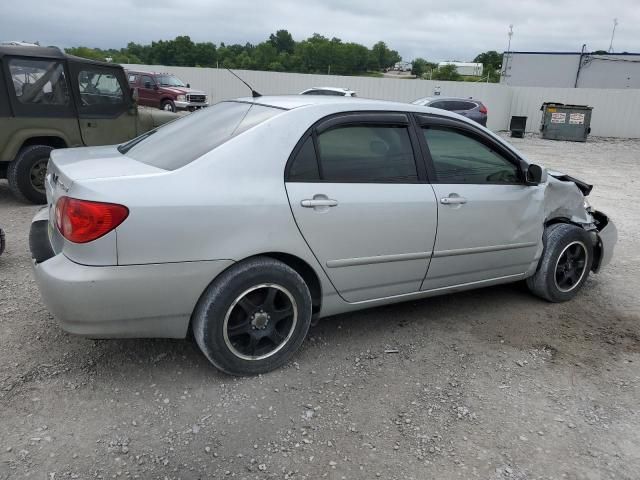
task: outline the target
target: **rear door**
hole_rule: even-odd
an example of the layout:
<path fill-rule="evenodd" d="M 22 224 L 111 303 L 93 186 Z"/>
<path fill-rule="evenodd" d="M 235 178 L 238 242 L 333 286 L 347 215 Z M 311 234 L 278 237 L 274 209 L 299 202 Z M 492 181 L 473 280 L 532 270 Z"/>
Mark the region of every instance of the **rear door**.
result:
<path fill-rule="evenodd" d="M 342 297 L 350 303 L 418 291 L 428 267 L 436 231 L 437 207 L 433 190 L 426 180 L 426 170 L 423 162 L 415 162 L 420 153 L 418 140 L 407 115 L 402 113 L 353 113 L 331 117 L 321 122 L 301 140 L 290 158 L 286 173 L 286 187 L 291 207 L 299 229 L 324 270 Z"/>
<path fill-rule="evenodd" d="M 84 144 L 89 146 L 121 143 L 136 136 L 136 110 L 131 98 L 130 90 L 123 69 L 87 63 L 72 63 L 70 67 L 76 97 L 80 128 Z"/>
<path fill-rule="evenodd" d="M 426 290 L 493 279 L 513 277 L 523 274 L 532 266 L 540 252 L 544 220 L 543 215 L 544 185 L 532 186 L 523 183 L 518 160 L 514 154 L 482 132 L 462 122 L 432 117 L 419 118 L 424 152 L 428 153 L 429 176 L 438 200 L 438 232 L 430 267 L 422 288 Z"/>

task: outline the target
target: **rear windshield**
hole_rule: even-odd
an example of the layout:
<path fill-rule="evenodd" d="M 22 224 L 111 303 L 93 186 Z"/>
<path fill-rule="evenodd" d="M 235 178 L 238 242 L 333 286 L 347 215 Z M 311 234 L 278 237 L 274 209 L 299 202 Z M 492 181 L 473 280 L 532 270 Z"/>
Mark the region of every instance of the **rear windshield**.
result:
<path fill-rule="evenodd" d="M 248 103 L 238 102 L 221 102 L 141 135 L 118 148 L 120 152 L 138 161 L 166 170 L 175 170 L 188 164 L 232 138 L 284 111 L 280 109 Z"/>

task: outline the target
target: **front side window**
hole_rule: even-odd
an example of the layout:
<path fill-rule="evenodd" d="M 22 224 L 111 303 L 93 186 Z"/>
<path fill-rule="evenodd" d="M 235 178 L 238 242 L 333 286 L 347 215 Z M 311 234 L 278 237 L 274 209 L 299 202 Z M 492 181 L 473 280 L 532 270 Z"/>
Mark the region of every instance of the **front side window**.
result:
<path fill-rule="evenodd" d="M 9 61 L 9 69 L 16 98 L 22 104 L 51 105 L 64 106 L 69 105 L 70 101 L 68 84 L 62 62 L 51 60 L 35 60 L 14 58 Z"/>
<path fill-rule="evenodd" d="M 103 105 L 116 105 L 124 103 L 124 94 L 117 78 L 114 74 L 108 71 L 100 69 L 84 68 L 79 71 L 78 76 L 78 84 L 82 106 Z"/>
<path fill-rule="evenodd" d="M 423 128 L 423 132 L 432 160 L 438 182 L 449 184 L 476 184 L 519 183 L 519 175 L 518 168 L 498 153 L 479 141 L 454 129 L 440 128 Z"/>
<path fill-rule="evenodd" d="M 335 128 L 322 133 L 318 137 L 318 148 L 322 180 L 329 182 L 415 183 L 418 179 L 414 156 L 407 126 L 349 125 Z"/>
<path fill-rule="evenodd" d="M 162 86 L 185 87 L 186 87 L 186 84 L 176 77 L 172 75 L 160 75 L 156 77 L 158 82 Z"/>
<path fill-rule="evenodd" d="M 155 83 L 150 75 L 144 75 L 140 78 L 142 78 L 142 85 L 146 88 L 151 88 L 153 87 Z"/>

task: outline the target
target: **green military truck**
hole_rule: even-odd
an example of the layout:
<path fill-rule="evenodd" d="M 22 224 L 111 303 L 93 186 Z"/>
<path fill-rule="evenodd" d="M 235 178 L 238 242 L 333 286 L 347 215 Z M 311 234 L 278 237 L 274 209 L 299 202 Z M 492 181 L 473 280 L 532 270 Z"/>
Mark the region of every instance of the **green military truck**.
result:
<path fill-rule="evenodd" d="M 51 149 L 60 148 L 116 144 L 126 141 L 178 117 L 175 113 L 142 108 L 138 109 L 121 66 L 71 56 L 54 47 L 0 46 L 0 178 L 7 178 L 11 190 L 20 198 L 35 203 L 46 203 L 45 186 L 46 167 Z"/>

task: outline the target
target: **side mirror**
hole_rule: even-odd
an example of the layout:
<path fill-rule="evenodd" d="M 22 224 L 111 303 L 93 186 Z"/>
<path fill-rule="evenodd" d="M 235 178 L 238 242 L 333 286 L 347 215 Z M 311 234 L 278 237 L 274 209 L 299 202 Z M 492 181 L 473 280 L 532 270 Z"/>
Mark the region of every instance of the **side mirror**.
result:
<path fill-rule="evenodd" d="M 158 89 L 159 91 L 159 88 L 157 84 L 154 84 L 153 87 L 153 89 L 157 91 Z"/>
<path fill-rule="evenodd" d="M 144 83 L 144 87 L 148 89 L 151 89 L 152 87 L 151 82 L 148 81 Z"/>
<path fill-rule="evenodd" d="M 528 185 L 537 185 L 546 181 L 546 170 L 542 167 L 538 165 L 534 164 L 529 164 L 525 172 L 525 183 Z"/>

